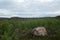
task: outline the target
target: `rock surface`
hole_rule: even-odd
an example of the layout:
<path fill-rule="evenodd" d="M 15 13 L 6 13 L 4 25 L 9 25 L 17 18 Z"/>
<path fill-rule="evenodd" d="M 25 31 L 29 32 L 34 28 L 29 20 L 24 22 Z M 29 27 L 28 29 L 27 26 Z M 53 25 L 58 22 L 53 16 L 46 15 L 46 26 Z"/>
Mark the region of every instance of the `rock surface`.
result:
<path fill-rule="evenodd" d="M 36 36 L 46 36 L 47 35 L 47 31 L 45 27 L 36 27 L 38 28 L 34 28 L 32 31 L 32 34 Z"/>

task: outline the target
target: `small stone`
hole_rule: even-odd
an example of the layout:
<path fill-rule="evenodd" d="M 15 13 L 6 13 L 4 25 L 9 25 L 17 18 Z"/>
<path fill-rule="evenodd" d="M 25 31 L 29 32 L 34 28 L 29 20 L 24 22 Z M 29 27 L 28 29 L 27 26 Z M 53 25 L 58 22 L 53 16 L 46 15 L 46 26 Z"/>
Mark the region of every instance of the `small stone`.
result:
<path fill-rule="evenodd" d="M 47 31 L 45 27 L 36 27 L 38 28 L 34 28 L 32 31 L 32 34 L 36 36 L 46 36 L 47 35 Z"/>

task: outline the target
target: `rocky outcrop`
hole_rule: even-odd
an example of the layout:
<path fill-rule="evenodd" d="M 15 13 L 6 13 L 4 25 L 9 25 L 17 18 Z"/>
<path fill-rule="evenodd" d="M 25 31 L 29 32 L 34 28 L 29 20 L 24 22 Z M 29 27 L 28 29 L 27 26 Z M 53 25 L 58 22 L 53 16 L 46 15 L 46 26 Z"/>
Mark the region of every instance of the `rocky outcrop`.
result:
<path fill-rule="evenodd" d="M 32 30 L 32 34 L 36 36 L 43 36 L 47 35 L 47 31 L 45 27 L 38 27 L 36 28 L 35 28 Z"/>

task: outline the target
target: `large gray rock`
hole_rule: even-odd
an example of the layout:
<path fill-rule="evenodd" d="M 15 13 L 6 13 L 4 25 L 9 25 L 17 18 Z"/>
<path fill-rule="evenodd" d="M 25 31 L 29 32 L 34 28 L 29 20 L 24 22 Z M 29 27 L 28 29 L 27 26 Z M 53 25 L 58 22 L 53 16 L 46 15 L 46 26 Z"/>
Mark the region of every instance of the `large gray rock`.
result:
<path fill-rule="evenodd" d="M 32 34 L 36 36 L 43 36 L 47 35 L 47 31 L 45 27 L 38 27 L 36 28 L 35 28 L 32 30 Z"/>

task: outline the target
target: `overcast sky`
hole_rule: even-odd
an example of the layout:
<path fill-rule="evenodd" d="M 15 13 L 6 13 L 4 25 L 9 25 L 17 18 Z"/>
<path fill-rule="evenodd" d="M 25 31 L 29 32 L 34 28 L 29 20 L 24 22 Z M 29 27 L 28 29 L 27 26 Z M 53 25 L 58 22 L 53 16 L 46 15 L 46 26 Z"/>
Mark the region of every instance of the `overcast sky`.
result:
<path fill-rule="evenodd" d="M 14 16 L 23 17 L 44 17 L 55 16 L 60 15 L 60 0 L 0 0 L 0 17 L 10 17 Z"/>

